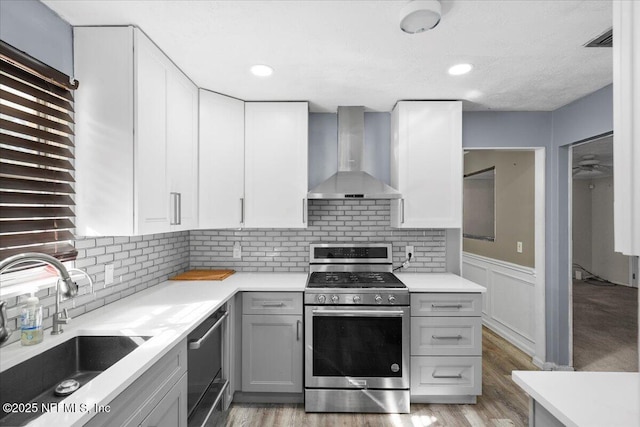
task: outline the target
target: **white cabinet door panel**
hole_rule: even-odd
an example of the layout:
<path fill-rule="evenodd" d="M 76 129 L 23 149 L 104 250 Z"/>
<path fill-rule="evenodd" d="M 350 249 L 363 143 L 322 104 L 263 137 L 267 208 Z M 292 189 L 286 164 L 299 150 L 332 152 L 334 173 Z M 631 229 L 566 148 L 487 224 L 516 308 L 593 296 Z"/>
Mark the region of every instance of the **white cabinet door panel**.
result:
<path fill-rule="evenodd" d="M 239 100 L 204 90 L 200 90 L 199 149 L 199 229 L 218 228 L 240 228 L 243 220 L 244 183 L 244 102 Z"/>
<path fill-rule="evenodd" d="M 307 216 L 306 195 L 308 191 L 307 153 L 308 141 L 308 104 L 304 102 L 254 102 L 245 104 L 245 226 L 249 228 L 306 228 Z"/>
<path fill-rule="evenodd" d="M 135 110 L 137 126 L 134 133 L 136 142 L 135 162 L 136 168 L 135 180 L 137 224 L 139 234 L 145 234 L 165 232 L 169 230 L 169 197 L 167 193 L 166 146 L 166 104 L 167 60 L 149 39 L 136 30 L 135 34 L 136 48 L 136 83 Z M 117 173 L 115 164 L 113 173 Z"/>
<path fill-rule="evenodd" d="M 391 201 L 391 226 L 403 228 L 460 228 L 462 223 L 462 184 L 463 158 L 461 136 L 461 123 L 462 111 L 460 102 L 414 101 L 398 102 L 392 114 L 392 148 L 391 185 L 400 191 L 403 199 Z"/>
<path fill-rule="evenodd" d="M 172 67 L 168 74 L 167 89 L 167 169 L 169 182 L 167 196 L 172 198 L 171 202 L 177 205 L 177 209 L 172 209 L 170 213 L 172 230 L 187 230 L 197 227 L 198 191 L 198 141 L 197 131 L 198 109 L 198 92 L 196 86 L 178 70 Z"/>

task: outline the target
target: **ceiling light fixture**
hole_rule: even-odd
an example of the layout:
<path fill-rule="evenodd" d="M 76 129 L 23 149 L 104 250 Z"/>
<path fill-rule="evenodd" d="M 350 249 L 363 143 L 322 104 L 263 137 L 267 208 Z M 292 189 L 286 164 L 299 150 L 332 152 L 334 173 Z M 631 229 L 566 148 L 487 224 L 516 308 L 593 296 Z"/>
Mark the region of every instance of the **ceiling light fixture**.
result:
<path fill-rule="evenodd" d="M 473 69 L 473 65 L 466 63 L 461 63 L 463 64 L 458 64 L 453 66 L 448 69 L 448 73 L 451 75 L 456 76 L 465 74 L 469 72 Z"/>
<path fill-rule="evenodd" d="M 251 67 L 251 73 L 259 77 L 267 77 L 273 74 L 273 68 L 267 65 L 262 64 L 258 64 Z"/>
<path fill-rule="evenodd" d="M 413 0 L 403 7 L 400 13 L 400 28 L 405 32 L 411 34 L 417 34 L 432 29 L 437 26 L 441 18 L 441 5 L 439 1 L 435 0 Z"/>

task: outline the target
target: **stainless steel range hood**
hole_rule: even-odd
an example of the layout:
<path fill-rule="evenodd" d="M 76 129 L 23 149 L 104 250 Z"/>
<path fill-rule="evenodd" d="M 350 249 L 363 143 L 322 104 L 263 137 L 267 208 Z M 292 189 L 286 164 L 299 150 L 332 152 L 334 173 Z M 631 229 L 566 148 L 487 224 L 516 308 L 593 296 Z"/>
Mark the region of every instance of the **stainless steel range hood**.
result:
<path fill-rule="evenodd" d="M 364 147 L 364 107 L 338 107 L 338 172 L 309 191 L 308 199 L 342 199 L 346 198 L 367 199 L 401 199 L 401 193 L 369 174 L 363 171 Z"/>

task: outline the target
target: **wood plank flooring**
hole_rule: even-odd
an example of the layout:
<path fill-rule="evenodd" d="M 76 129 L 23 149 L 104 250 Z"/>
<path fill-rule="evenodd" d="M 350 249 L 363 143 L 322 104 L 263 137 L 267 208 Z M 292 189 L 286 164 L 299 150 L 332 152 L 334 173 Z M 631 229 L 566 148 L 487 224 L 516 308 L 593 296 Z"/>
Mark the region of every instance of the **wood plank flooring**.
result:
<path fill-rule="evenodd" d="M 219 425 L 248 427 L 291 426 L 346 426 L 387 427 L 490 426 L 526 426 L 528 422 L 528 397 L 511 379 L 511 370 L 538 370 L 531 362 L 531 358 L 486 328 L 483 328 L 483 392 L 476 405 L 455 405 L 411 404 L 411 414 L 327 414 L 305 413 L 303 404 L 232 404 Z"/>
<path fill-rule="evenodd" d="M 619 285 L 599 286 L 581 281 L 573 280 L 573 313 L 574 369 L 581 371 L 638 371 L 638 289 Z"/>

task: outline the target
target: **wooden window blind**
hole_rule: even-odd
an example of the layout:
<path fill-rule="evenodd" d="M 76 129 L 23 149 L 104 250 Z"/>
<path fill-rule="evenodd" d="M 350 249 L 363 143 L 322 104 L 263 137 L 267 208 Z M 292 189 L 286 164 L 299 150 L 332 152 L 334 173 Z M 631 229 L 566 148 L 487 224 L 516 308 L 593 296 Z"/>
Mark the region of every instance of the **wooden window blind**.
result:
<path fill-rule="evenodd" d="M 22 252 L 39 252 L 48 254 L 64 261 L 75 259 L 77 252 L 73 244 L 74 234 L 74 183 L 73 98 L 72 93 L 73 85 L 69 85 L 67 76 L 43 64 L 5 43 L 0 41 L 0 259 Z M 67 84 L 60 76 L 66 77 Z"/>

